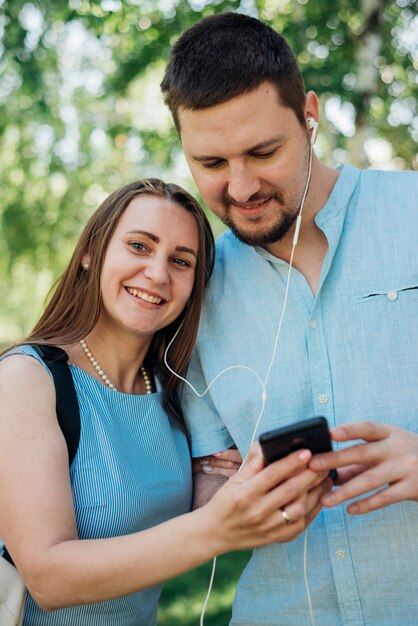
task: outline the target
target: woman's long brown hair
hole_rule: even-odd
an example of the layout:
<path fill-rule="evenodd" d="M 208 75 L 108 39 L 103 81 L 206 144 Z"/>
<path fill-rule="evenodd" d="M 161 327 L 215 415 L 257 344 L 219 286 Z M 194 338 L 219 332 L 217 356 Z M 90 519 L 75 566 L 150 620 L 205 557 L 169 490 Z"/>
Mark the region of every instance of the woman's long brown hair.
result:
<path fill-rule="evenodd" d="M 146 363 L 154 369 L 163 387 L 163 407 L 171 418 L 184 429 L 184 423 L 180 402 L 181 381 L 168 370 L 163 362 L 164 351 L 179 328 L 179 332 L 169 351 L 169 363 L 171 368 L 181 376 L 185 377 L 197 335 L 204 290 L 213 268 L 214 258 L 214 242 L 211 228 L 203 210 L 195 199 L 181 187 L 154 178 L 136 181 L 121 188 L 109 195 L 90 218 L 79 239 L 69 264 L 52 289 L 44 312 L 28 337 L 15 345 L 33 344 L 70 345 L 85 337 L 97 323 L 101 307 L 100 277 L 107 248 L 114 231 L 123 213 L 133 198 L 143 195 L 155 196 L 175 202 L 194 216 L 198 230 L 198 250 L 194 285 L 188 304 L 176 320 L 155 334 L 145 359 Z M 82 257 L 88 253 L 90 258 L 89 271 L 82 267 Z"/>

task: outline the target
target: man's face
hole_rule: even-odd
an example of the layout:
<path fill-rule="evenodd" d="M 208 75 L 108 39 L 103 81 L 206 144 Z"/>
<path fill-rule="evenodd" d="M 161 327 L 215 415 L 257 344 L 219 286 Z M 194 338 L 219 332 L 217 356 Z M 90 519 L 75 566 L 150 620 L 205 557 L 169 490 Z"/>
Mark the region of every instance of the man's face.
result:
<path fill-rule="evenodd" d="M 242 241 L 250 245 L 267 245 L 282 239 L 296 219 L 306 182 L 309 147 L 306 130 L 299 122 L 293 110 L 280 104 L 276 88 L 266 81 L 255 90 L 218 105 L 202 109 L 193 110 L 180 107 L 179 111 L 180 133 L 183 149 L 194 179 L 205 203 L 236 235 Z"/>

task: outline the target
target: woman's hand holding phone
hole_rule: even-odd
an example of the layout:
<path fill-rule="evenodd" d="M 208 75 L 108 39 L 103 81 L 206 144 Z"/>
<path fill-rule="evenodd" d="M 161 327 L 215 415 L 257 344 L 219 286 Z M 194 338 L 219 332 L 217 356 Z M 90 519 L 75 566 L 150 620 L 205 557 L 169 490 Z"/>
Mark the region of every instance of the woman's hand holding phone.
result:
<path fill-rule="evenodd" d="M 286 457 L 292 452 L 299 449 L 306 448 L 310 450 L 313 455 L 332 451 L 332 445 L 330 432 L 326 418 L 322 417 L 315 417 L 309 419 L 290 424 L 286 426 L 270 431 L 263 433 L 260 437 L 260 442 L 266 463 L 268 464 L 276 460 Z M 338 476 L 334 468 L 330 468 L 329 475 L 335 481 Z"/>
<path fill-rule="evenodd" d="M 236 549 L 248 549 L 276 542 L 287 542 L 296 538 L 311 522 L 321 509 L 320 497 L 333 485 L 327 476 L 328 472 L 315 472 L 307 467 L 313 455 L 308 449 L 297 450 L 284 459 L 272 463 L 266 466 L 260 444 L 254 443 L 240 472 L 236 474 L 225 483 L 201 511 L 205 510 L 212 521 L 212 529 L 210 533 L 217 543 L 216 550 L 217 554 Z"/>

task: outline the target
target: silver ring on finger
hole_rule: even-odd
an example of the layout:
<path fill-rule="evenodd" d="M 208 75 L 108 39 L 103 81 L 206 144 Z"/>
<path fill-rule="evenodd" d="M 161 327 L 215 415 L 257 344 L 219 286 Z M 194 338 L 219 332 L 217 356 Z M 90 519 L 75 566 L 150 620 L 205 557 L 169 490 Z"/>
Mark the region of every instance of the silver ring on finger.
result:
<path fill-rule="evenodd" d="M 292 524 L 292 520 L 291 520 L 289 515 L 287 511 L 283 506 L 281 509 L 281 513 L 284 520 L 285 520 L 286 524 Z"/>

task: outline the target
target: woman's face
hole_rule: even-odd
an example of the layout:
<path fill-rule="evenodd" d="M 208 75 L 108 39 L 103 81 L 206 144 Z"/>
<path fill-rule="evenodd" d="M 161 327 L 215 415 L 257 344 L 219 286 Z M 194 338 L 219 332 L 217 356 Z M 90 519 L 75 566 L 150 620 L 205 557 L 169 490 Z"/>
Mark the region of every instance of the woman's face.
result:
<path fill-rule="evenodd" d="M 102 310 L 98 322 L 103 331 L 103 324 L 110 330 L 119 330 L 150 338 L 157 331 L 168 325 L 176 319 L 184 308 L 193 289 L 198 250 L 198 233 L 196 221 L 191 213 L 172 201 L 150 195 L 142 195 L 133 199 L 122 215 L 108 246 L 101 273 Z"/>

